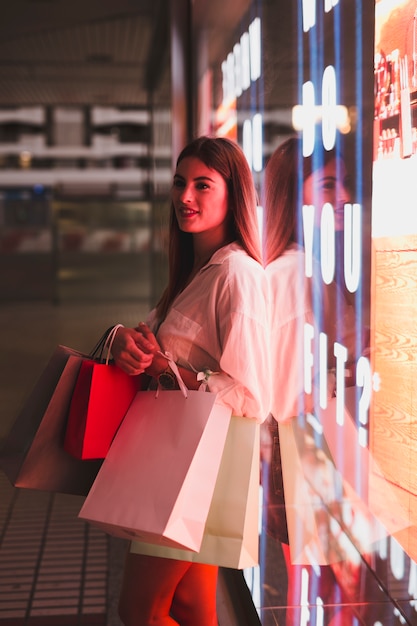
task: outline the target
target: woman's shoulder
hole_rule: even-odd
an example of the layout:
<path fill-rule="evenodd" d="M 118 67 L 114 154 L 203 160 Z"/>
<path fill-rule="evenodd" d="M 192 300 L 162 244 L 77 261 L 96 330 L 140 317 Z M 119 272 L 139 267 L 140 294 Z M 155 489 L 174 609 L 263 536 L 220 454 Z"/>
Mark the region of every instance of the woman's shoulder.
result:
<path fill-rule="evenodd" d="M 245 269 L 263 274 L 264 270 L 263 266 L 246 252 L 239 243 L 234 242 L 225 246 L 216 252 L 213 256 L 213 262 L 217 262 L 222 264 L 226 273 L 232 270 L 241 271 Z"/>
<path fill-rule="evenodd" d="M 226 263 L 223 268 L 223 275 L 225 286 L 232 290 L 242 291 L 248 298 L 250 293 L 266 293 L 268 286 L 268 281 L 265 269 L 262 264 L 252 257 L 238 244 L 233 244 L 230 248 Z"/>
<path fill-rule="evenodd" d="M 215 271 L 212 275 L 215 282 L 221 295 L 222 300 L 225 305 L 232 300 L 236 308 L 238 302 L 242 301 L 248 310 L 258 302 L 263 298 L 267 298 L 268 290 L 268 282 L 263 265 L 254 259 L 237 243 L 232 243 L 222 249 L 221 256 L 221 262 L 216 266 Z"/>

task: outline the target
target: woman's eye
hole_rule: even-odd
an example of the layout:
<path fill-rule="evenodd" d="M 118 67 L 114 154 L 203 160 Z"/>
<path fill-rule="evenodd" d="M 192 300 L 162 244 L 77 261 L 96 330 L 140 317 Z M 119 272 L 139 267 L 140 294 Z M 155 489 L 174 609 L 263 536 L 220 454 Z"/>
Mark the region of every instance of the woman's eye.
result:
<path fill-rule="evenodd" d="M 201 190 L 210 188 L 209 187 L 209 185 L 207 183 L 201 182 L 196 185 L 197 189 Z"/>
<path fill-rule="evenodd" d="M 184 181 L 183 181 L 179 179 L 174 179 L 173 183 L 173 187 L 177 188 L 181 188 L 184 187 Z"/>

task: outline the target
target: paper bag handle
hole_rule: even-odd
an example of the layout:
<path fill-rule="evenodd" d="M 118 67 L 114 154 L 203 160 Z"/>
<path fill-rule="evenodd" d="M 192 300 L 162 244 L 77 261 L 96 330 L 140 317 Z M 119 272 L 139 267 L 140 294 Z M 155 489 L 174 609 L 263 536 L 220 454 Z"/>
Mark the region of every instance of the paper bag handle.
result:
<path fill-rule="evenodd" d="M 188 396 L 188 390 L 180 374 L 178 367 L 173 358 L 172 354 L 166 351 L 165 353 L 159 350 L 159 353 L 167 359 L 168 363 L 176 378 L 179 386 L 185 398 L 189 397 Z M 108 335 L 104 346 L 107 350 L 106 365 L 108 365 L 112 346 L 118 329 L 125 326 L 122 324 L 116 324 L 111 330 Z M 157 396 L 159 391 L 159 386 L 157 390 Z"/>
<path fill-rule="evenodd" d="M 172 354 L 167 351 L 164 353 L 161 351 L 158 352 L 167 359 L 168 363 L 176 378 L 179 386 L 185 398 L 189 397 L 188 396 L 188 389 L 185 384 L 180 374 L 178 367 L 173 358 Z M 159 385 L 157 391 L 157 397 L 159 390 Z"/>
<path fill-rule="evenodd" d="M 117 330 L 122 327 L 124 327 L 123 324 L 116 324 L 111 330 L 108 335 L 106 339 L 104 347 L 107 351 L 106 360 L 105 362 L 107 366 L 109 363 L 110 358 L 111 350 L 116 334 Z"/>

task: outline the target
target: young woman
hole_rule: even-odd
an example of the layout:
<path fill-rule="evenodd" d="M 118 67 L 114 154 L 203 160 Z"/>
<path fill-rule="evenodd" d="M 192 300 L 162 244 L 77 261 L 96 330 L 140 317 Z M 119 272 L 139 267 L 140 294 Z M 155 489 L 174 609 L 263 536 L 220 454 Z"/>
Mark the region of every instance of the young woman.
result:
<path fill-rule="evenodd" d="M 135 329 L 120 328 L 111 349 L 117 365 L 130 374 L 147 373 L 163 387 L 175 383 L 163 352 L 170 352 L 188 389 L 199 389 L 202 374 L 210 391 L 217 392 L 220 401 L 232 409 L 232 413 L 262 422 L 270 409 L 269 359 L 268 355 L 267 282 L 262 265 L 257 220 L 256 196 L 251 173 L 243 153 L 236 144 L 226 139 L 201 137 L 190 144 L 179 155 L 173 181 L 170 226 L 168 286 L 146 324 L 141 324 Z M 125 626 L 158 625 L 217 626 L 216 601 L 217 566 L 154 556 L 150 545 L 147 554 L 137 554 L 138 544 L 133 543 L 127 559 L 120 601 L 120 615 Z"/>
<path fill-rule="evenodd" d="M 314 603 L 318 595 L 325 604 L 337 607 L 326 609 L 324 623 L 340 626 L 354 623 L 351 609 L 337 610 L 344 597 L 329 566 L 316 567 L 291 565 L 288 546 L 289 542 L 284 503 L 285 481 L 285 457 L 281 458 L 280 447 L 287 445 L 288 437 L 293 439 L 293 418 L 313 412 L 318 402 L 318 367 L 313 367 L 312 394 L 304 394 L 304 324 L 308 322 L 315 330 L 315 347 L 319 331 L 327 335 L 328 391 L 332 396 L 335 378 L 332 370 L 335 366 L 334 343 L 337 341 L 348 349 L 348 363 L 354 361 L 357 332 L 354 307 L 349 293 L 338 279 L 337 270 L 334 280 L 326 285 L 322 279 L 320 261 L 320 226 L 323 207 L 327 202 L 333 207 L 336 245 L 336 267 L 339 260 L 343 238 L 345 204 L 351 200 L 349 181 L 343 159 L 334 151 L 319 151 L 309 158 L 302 158 L 301 141 L 297 138 L 290 138 L 279 146 L 268 162 L 265 175 L 265 264 L 271 292 L 271 354 L 273 381 L 272 414 L 263 426 L 263 437 L 271 462 L 263 465 L 266 469 L 263 479 L 267 494 L 265 528 L 268 535 L 282 543 L 288 571 L 287 626 L 300 623 L 302 609 L 300 605 L 313 590 L 312 596 L 307 598 L 312 605 L 310 619 L 314 621 Z M 311 278 L 306 276 L 306 252 L 303 245 L 306 232 L 303 226 L 302 205 L 314 207 L 314 217 L 310 222 L 310 238 L 314 243 L 311 256 L 313 274 Z M 310 482 L 329 480 L 329 469 L 322 454 L 310 467 Z M 317 449 L 312 445 L 314 437 L 299 431 L 299 450 L 303 449 L 306 461 L 312 461 Z M 316 556 L 317 542 L 308 543 L 310 537 L 307 531 L 303 554 L 297 553 L 300 562 L 307 563 Z M 302 519 L 291 522 L 300 524 L 292 536 L 299 539 L 302 535 Z M 317 494 L 307 495 L 309 488 L 306 483 L 298 486 L 312 502 Z M 324 481 L 319 487 L 319 494 L 324 492 Z M 305 585 L 307 578 L 310 582 L 306 591 Z M 317 351 L 313 361 L 318 362 Z"/>

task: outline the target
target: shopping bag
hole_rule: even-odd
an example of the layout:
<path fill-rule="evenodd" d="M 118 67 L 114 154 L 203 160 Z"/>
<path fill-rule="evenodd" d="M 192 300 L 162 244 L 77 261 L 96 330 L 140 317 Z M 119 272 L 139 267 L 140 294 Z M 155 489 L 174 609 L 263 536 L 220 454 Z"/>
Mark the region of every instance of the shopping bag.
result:
<path fill-rule="evenodd" d="M 180 391 L 138 391 L 114 439 L 106 458 L 80 511 L 79 516 L 115 536 L 131 539 L 136 538 L 157 544 L 185 547 L 192 550 L 199 550 L 209 508 L 212 498 L 230 418 L 230 410 L 216 402 L 216 394 L 200 391 L 188 391 L 187 397 Z"/>
<path fill-rule="evenodd" d="M 260 482 L 260 426 L 253 420 L 241 417 L 232 417 L 217 481 L 206 525 L 202 546 L 196 561 L 239 569 L 258 565 Z"/>
<path fill-rule="evenodd" d="M 279 424 L 279 433 L 281 449 L 286 512 L 290 546 L 291 560 L 293 564 L 320 565 L 332 565 L 334 570 L 343 568 L 346 586 L 353 587 L 357 582 L 358 558 L 361 554 L 363 559 L 367 559 L 379 544 L 381 539 L 387 536 L 387 531 L 372 511 L 361 492 L 362 482 L 361 473 L 358 471 L 358 479 L 356 488 L 340 470 L 336 457 L 332 452 L 326 437 L 327 428 L 323 428 L 316 416 L 310 414 L 306 416 L 307 424 L 300 424 L 297 417 Z M 354 461 L 354 449 L 349 446 L 350 459 Z M 308 429 L 308 422 L 316 426 Z M 316 429 L 322 433 L 319 437 Z"/>
<path fill-rule="evenodd" d="M 0 453 L 0 466 L 6 474 L 13 485 L 20 487 L 79 495 L 85 495 L 91 485 L 100 466 L 100 462 L 82 462 L 71 457 L 63 448 L 64 435 L 70 400 L 82 361 L 90 357 L 70 348 L 59 345 L 54 351 L 33 390 L 24 404 L 2 446 Z"/>
<path fill-rule="evenodd" d="M 102 459 L 106 456 L 116 432 L 143 380 L 142 376 L 130 376 L 113 364 L 100 363 L 91 359 L 82 362 L 71 400 L 64 444 L 65 450 L 76 458 L 81 459 Z"/>
<path fill-rule="evenodd" d="M 117 331 L 121 324 L 117 324 L 107 331 L 94 350 L 92 358 L 84 360 L 81 365 L 71 400 L 64 442 L 64 449 L 76 458 L 81 459 L 104 459 L 116 432 L 134 397 L 144 381 L 144 376 L 131 376 L 127 374 L 109 360 L 113 341 Z"/>
<path fill-rule="evenodd" d="M 194 552 L 136 541 L 132 542 L 131 551 L 135 553 L 216 565 L 230 568 L 241 569 L 258 565 L 260 477 L 260 426 L 253 420 L 241 417 L 232 416 L 229 427 L 212 501 L 210 507 L 199 552 Z"/>

